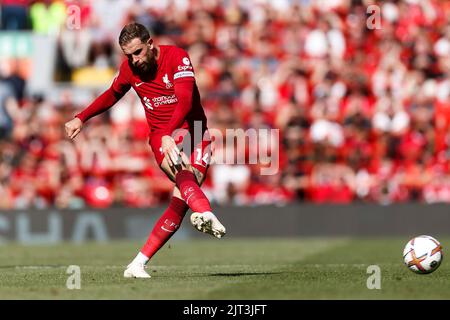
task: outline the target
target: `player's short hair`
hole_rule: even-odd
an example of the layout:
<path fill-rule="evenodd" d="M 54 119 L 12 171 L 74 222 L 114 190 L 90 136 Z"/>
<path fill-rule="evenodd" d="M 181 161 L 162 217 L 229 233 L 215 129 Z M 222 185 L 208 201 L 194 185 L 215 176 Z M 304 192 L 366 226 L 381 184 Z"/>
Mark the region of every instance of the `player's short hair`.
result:
<path fill-rule="evenodd" d="M 127 24 L 123 28 L 119 36 L 119 45 L 122 46 L 128 43 L 134 39 L 135 38 L 139 38 L 142 42 L 146 42 L 150 38 L 150 34 L 146 27 L 141 24 L 135 22 Z"/>

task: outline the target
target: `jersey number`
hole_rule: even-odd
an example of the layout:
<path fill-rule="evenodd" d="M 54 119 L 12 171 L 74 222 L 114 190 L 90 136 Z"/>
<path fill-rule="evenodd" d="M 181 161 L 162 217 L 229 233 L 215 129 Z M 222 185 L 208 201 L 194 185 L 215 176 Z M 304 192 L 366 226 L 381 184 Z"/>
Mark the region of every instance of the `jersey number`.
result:
<path fill-rule="evenodd" d="M 197 155 L 196 160 L 197 163 L 200 163 L 201 161 L 201 160 L 207 165 L 209 162 L 209 153 L 205 153 L 202 159 L 202 149 L 200 148 L 196 148 Z"/>

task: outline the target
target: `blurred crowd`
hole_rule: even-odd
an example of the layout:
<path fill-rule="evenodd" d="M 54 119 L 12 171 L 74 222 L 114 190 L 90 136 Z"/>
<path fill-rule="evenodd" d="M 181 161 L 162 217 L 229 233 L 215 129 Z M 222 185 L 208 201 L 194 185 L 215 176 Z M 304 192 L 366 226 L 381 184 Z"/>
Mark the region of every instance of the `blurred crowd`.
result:
<path fill-rule="evenodd" d="M 111 79 L 123 57 L 117 44 L 118 35 L 124 23 L 136 21 L 147 26 L 157 44 L 176 44 L 188 50 L 195 69 L 197 82 L 208 119 L 208 126 L 224 132 L 228 128 L 280 129 L 279 141 L 271 144 L 271 148 L 279 148 L 278 174 L 261 176 L 261 164 L 212 164 L 203 189 L 214 204 L 252 205 L 301 201 L 317 203 L 348 203 L 357 201 L 383 204 L 414 201 L 429 203 L 450 202 L 450 0 L 400 0 L 396 1 L 320 0 L 187 0 L 133 1 L 109 0 L 49 1 L 3 0 L 1 6 L 1 30 L 26 30 L 58 37 L 57 80 L 84 83 L 98 75 Z M 86 105 L 77 105 L 69 90 L 56 104 L 42 95 L 28 96 L 24 90 L 27 84 L 15 72 L 14 64 L 0 64 L 0 208 L 43 208 L 51 206 L 66 208 L 125 206 L 134 207 L 158 206 L 169 198 L 172 185 L 157 167 L 147 142 L 147 129 L 142 107 L 134 93 L 129 93 L 110 111 L 90 120 L 74 143 L 64 137 L 63 124 Z M 99 90 L 92 92 L 92 98 L 99 94 Z"/>

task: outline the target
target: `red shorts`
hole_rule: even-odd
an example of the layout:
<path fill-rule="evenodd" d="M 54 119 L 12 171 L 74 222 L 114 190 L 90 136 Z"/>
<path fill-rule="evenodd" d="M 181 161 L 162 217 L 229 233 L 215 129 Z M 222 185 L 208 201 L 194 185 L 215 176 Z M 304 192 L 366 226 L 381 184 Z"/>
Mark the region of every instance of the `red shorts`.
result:
<path fill-rule="evenodd" d="M 188 135 L 180 135 L 174 137 L 176 143 L 181 152 L 182 150 L 190 160 L 191 165 L 204 175 L 205 175 L 209 166 L 212 154 L 211 149 L 211 142 L 207 130 L 204 135 L 198 139 L 192 134 L 190 134 L 190 140 Z M 164 134 L 152 133 L 149 138 L 149 142 L 158 164 L 160 166 L 164 158 L 161 146 L 161 139 Z"/>

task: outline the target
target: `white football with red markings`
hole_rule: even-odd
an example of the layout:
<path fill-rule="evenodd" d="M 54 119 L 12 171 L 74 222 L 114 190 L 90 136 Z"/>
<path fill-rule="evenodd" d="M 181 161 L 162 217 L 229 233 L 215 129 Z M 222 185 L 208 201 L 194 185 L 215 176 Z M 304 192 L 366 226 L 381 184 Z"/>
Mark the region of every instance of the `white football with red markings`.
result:
<path fill-rule="evenodd" d="M 421 235 L 410 240 L 406 245 L 403 252 L 403 256 L 405 265 L 412 271 L 419 274 L 427 274 L 432 272 L 436 270 L 440 265 L 442 261 L 443 257 L 442 247 L 439 241 L 432 237 L 427 235 Z"/>

